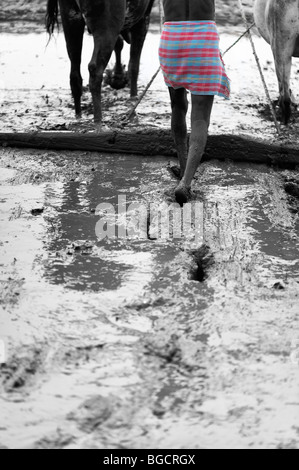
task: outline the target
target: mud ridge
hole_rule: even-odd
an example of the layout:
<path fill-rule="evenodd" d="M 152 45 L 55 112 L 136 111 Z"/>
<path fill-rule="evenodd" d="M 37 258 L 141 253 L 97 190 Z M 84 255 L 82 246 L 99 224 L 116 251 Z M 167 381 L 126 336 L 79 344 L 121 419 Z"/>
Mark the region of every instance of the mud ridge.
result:
<path fill-rule="evenodd" d="M 208 245 L 204 245 L 197 250 L 192 252 L 193 264 L 190 270 L 190 280 L 197 281 L 203 283 L 208 277 L 208 272 L 209 268 L 213 265 L 214 261 L 213 256 Z"/>
<path fill-rule="evenodd" d="M 35 377 L 39 370 L 41 370 L 44 358 L 45 352 L 41 347 L 37 347 L 28 351 L 20 350 L 18 355 L 15 353 L 13 357 L 7 363 L 0 365 L 1 376 L 1 380 L 0 382 L 4 392 L 9 393 L 14 392 L 29 386 L 34 383 Z"/>
<path fill-rule="evenodd" d="M 284 181 L 284 189 L 288 196 L 288 203 L 290 212 L 295 215 L 298 215 L 299 211 L 299 179 L 298 179 L 291 177 L 286 177 Z"/>

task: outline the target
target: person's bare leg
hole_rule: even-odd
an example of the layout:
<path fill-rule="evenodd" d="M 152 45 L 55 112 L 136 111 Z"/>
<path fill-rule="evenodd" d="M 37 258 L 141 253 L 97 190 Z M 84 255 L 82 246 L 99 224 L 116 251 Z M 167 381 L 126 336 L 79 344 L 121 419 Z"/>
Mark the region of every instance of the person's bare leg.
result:
<path fill-rule="evenodd" d="M 175 192 L 176 199 L 181 205 L 188 201 L 190 194 L 191 184 L 196 171 L 200 163 L 206 146 L 211 113 L 214 99 L 214 95 L 192 95 L 191 128 L 191 133 L 189 145 L 189 149 L 186 167 L 183 177 Z"/>
<path fill-rule="evenodd" d="M 172 133 L 176 148 L 178 156 L 180 167 L 180 176 L 183 177 L 185 171 L 187 160 L 188 151 L 188 147 L 186 119 L 186 115 L 188 108 L 187 94 L 185 89 L 181 88 L 177 89 L 169 88 L 172 109 L 171 126 Z"/>

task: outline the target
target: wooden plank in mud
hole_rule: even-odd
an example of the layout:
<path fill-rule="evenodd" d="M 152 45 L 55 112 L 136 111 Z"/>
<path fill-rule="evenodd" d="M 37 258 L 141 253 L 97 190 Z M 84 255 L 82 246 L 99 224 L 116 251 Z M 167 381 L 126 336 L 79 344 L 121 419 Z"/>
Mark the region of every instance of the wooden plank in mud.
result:
<path fill-rule="evenodd" d="M 175 151 L 170 131 L 148 130 L 146 131 L 88 133 L 58 132 L 14 133 L 0 133 L 0 145 L 7 147 L 83 151 L 92 151 L 110 153 L 123 153 L 150 156 L 158 155 L 175 156 Z M 271 164 L 283 167 L 299 165 L 299 146 L 262 140 L 243 135 L 213 135 L 209 136 L 205 157 L 205 160 L 216 159 L 223 160 L 228 159 L 236 161 Z"/>

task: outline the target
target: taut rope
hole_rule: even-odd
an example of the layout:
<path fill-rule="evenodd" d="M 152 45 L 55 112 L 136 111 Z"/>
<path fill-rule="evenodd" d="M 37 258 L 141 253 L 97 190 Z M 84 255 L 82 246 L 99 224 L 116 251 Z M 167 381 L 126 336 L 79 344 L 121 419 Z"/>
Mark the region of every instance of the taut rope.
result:
<path fill-rule="evenodd" d="M 223 56 L 228 52 L 243 38 L 252 28 L 253 27 L 255 26 L 255 23 L 252 23 L 242 35 L 241 33 L 241 35 L 232 45 L 228 47 L 222 55 Z"/>
<path fill-rule="evenodd" d="M 128 120 L 130 120 L 134 114 L 137 108 L 143 99 L 149 89 L 157 76 L 159 74 L 161 67 L 159 66 L 157 70 L 142 93 L 139 98 L 135 105 L 132 107 L 128 114 Z M 159 6 L 160 26 L 160 35 L 161 35 L 163 27 L 164 19 L 163 11 L 162 0 L 159 0 Z"/>

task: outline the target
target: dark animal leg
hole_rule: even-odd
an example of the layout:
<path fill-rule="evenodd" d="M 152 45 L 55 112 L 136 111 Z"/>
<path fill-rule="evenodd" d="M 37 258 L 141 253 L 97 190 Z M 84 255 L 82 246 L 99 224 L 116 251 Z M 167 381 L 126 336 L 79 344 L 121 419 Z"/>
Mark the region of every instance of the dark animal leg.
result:
<path fill-rule="evenodd" d="M 73 0 L 60 0 L 60 9 L 63 26 L 67 48 L 68 54 L 71 62 L 70 83 L 72 93 L 74 100 L 76 116 L 80 117 L 81 115 L 82 78 L 80 69 L 81 67 L 81 56 L 85 23 L 81 13 L 75 1 Z"/>
<path fill-rule="evenodd" d="M 105 69 L 108 63 L 114 48 L 117 35 L 113 38 L 104 37 L 98 36 L 94 36 L 94 51 L 91 60 L 89 64 L 90 80 L 90 90 L 92 95 L 94 111 L 94 121 L 99 124 L 102 120 L 101 92 L 102 87 L 103 75 Z"/>
<path fill-rule="evenodd" d="M 125 13 L 126 3 L 122 0 L 114 0 L 112 7 L 109 1 L 104 9 L 101 3 L 84 2 L 84 7 L 83 11 L 87 25 L 94 39 L 94 48 L 92 57 L 89 64 L 90 80 L 90 90 L 92 95 L 94 111 L 94 119 L 96 123 L 100 123 L 102 119 L 101 92 L 103 76 L 104 71 L 110 59 L 120 32 L 123 27 L 125 19 Z M 112 13 L 117 11 L 117 15 Z"/>
<path fill-rule="evenodd" d="M 89 83 L 92 96 L 94 112 L 94 121 L 101 124 L 102 118 L 101 93 L 104 70 L 108 63 L 125 20 L 126 4 L 123 0 L 114 0 L 113 3 L 109 1 L 105 2 L 80 0 L 80 7 L 85 19 L 88 29 L 93 36 L 94 44 L 94 48 L 91 60 L 88 67 L 90 75 Z"/>
<path fill-rule="evenodd" d="M 130 91 L 131 97 L 137 96 L 137 83 L 139 71 L 140 61 L 141 54 L 144 42 L 147 32 L 149 24 L 149 16 L 141 20 L 135 25 L 131 29 L 131 41 L 130 56 L 129 71 Z"/>
<path fill-rule="evenodd" d="M 128 83 L 127 74 L 125 73 L 125 69 L 121 62 L 121 54 L 123 47 L 124 42 L 121 36 L 119 36 L 116 43 L 114 51 L 115 51 L 116 62 L 111 80 L 110 81 L 110 86 L 115 89 L 120 89 L 124 88 L 127 84 Z"/>
<path fill-rule="evenodd" d="M 124 43 L 123 39 L 119 36 L 116 43 L 115 48 L 115 53 L 116 61 L 114 73 L 115 76 L 120 75 L 122 75 L 122 69 L 123 69 L 121 61 L 121 54 L 123 47 Z"/>

